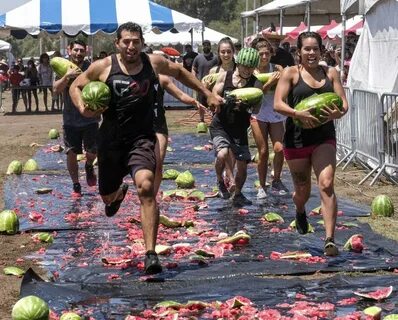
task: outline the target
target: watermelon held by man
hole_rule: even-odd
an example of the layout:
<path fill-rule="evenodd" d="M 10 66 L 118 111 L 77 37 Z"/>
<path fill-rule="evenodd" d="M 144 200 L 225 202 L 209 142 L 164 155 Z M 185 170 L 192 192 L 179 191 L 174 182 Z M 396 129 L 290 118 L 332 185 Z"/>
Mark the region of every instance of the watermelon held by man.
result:
<path fill-rule="evenodd" d="M 85 104 L 85 108 L 95 112 L 100 110 L 104 111 L 107 108 L 111 98 L 111 92 L 108 86 L 104 82 L 98 81 L 92 81 L 85 85 L 82 91 L 82 99 Z"/>

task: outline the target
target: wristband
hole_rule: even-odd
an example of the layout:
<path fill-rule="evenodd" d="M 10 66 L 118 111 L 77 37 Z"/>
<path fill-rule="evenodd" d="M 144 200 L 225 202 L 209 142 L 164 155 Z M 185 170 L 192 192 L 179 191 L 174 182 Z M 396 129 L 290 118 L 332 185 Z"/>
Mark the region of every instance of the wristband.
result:
<path fill-rule="evenodd" d="M 296 110 L 294 108 L 293 113 L 293 117 L 291 118 L 295 118 L 296 116 Z"/>

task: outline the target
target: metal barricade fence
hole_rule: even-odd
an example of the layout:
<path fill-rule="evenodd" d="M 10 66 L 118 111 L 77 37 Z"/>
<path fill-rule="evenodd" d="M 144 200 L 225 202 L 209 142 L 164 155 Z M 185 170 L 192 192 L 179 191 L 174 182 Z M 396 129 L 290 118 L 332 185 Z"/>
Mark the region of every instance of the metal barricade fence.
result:
<path fill-rule="evenodd" d="M 5 109 L 3 107 L 3 100 L 2 102 L 3 98 L 2 95 L 3 89 L 1 84 L 0 86 L 0 112 L 4 113 L 5 111 Z"/>
<path fill-rule="evenodd" d="M 335 121 L 336 133 L 337 151 L 337 155 L 339 160 L 337 166 L 347 160 L 346 164 L 343 166 L 343 171 L 352 159 L 354 155 L 355 145 L 355 126 L 353 114 L 354 114 L 355 107 L 352 102 L 352 95 L 350 89 L 347 87 L 343 87 L 347 98 L 349 108 L 347 113 L 342 118 Z"/>
<path fill-rule="evenodd" d="M 372 168 L 371 172 L 362 180 L 358 183 L 361 184 L 367 180 L 372 174 L 380 169 L 383 163 L 383 160 L 381 156 L 382 136 L 383 125 L 382 122 L 382 113 L 381 104 L 377 93 L 363 90 L 354 90 L 352 96 L 355 107 L 355 111 L 354 115 L 356 136 L 355 151 L 356 160 L 361 161 L 364 165 Z M 372 180 L 371 186 L 374 182 Z"/>
<path fill-rule="evenodd" d="M 378 179 L 381 174 L 384 173 L 396 183 L 398 183 L 397 177 L 398 171 L 398 93 L 384 93 L 381 97 L 381 108 L 380 106 L 382 128 L 381 132 L 380 153 L 382 161 L 382 166 L 376 175 L 371 184 Z"/>
<path fill-rule="evenodd" d="M 177 107 L 182 107 L 187 105 L 183 103 L 182 102 L 171 95 L 169 93 L 165 92 L 164 97 L 164 106 Z M 179 89 L 185 93 L 190 96 L 193 96 L 193 92 L 195 92 L 190 88 L 181 83 L 173 78 L 170 78 L 173 82 Z"/>

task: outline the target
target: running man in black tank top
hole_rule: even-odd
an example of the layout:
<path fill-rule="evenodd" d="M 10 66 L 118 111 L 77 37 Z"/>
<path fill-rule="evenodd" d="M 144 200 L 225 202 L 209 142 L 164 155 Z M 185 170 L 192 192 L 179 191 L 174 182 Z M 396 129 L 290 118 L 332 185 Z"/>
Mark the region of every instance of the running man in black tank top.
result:
<path fill-rule="evenodd" d="M 260 105 L 251 105 L 237 104 L 236 101 L 228 101 L 228 98 L 226 104 L 222 106 L 221 111 L 214 115 L 210 127 L 210 135 L 212 139 L 216 156 L 215 168 L 219 193 L 222 198 L 227 199 L 232 195 L 232 200 L 234 205 L 239 206 L 250 205 L 251 201 L 246 198 L 241 192 L 247 176 L 247 164 L 251 159 L 248 144 L 247 130 L 250 125 L 250 121 L 251 111 L 258 112 Z M 259 56 L 257 50 L 250 48 L 245 48 L 240 51 L 237 59 L 237 67 L 234 71 L 230 71 L 220 74 L 214 87 L 212 92 L 226 96 L 228 92 L 238 88 L 254 87 L 261 88 L 262 85 L 253 74 L 253 73 L 259 62 Z M 228 190 L 223 179 L 223 172 L 225 168 L 229 169 L 227 173 L 232 172 L 233 164 L 231 159 L 235 159 L 237 166 L 236 176 L 228 177 L 232 185 L 235 190 Z"/>
<path fill-rule="evenodd" d="M 337 201 L 334 189 L 334 179 L 336 163 L 336 144 L 333 120 L 340 118 L 348 111 L 348 104 L 336 69 L 323 67 L 318 65 L 321 55 L 321 47 L 322 41 L 318 33 L 312 32 L 304 32 L 299 36 L 297 44 L 300 61 L 300 65 L 286 68 L 283 72 L 275 93 L 274 109 L 281 114 L 288 116 L 286 123 L 286 130 L 284 138 L 284 153 L 291 172 L 295 190 L 292 197 L 296 207 L 296 226 L 299 233 L 304 234 L 308 232 L 308 224 L 304 206 L 310 197 L 311 189 L 311 170 L 313 169 L 317 179 L 321 200 L 321 211 L 323 216 L 326 235 L 324 249 L 324 254 L 330 256 L 338 255 L 338 250 L 334 242 L 335 229 L 337 214 Z M 329 121 L 318 127 L 314 127 L 320 122 L 311 114 L 310 110 L 302 111 L 297 111 L 293 108 L 302 100 L 314 94 L 333 91 L 343 99 L 343 112 L 335 106 L 324 110 L 324 118 Z M 304 123 L 304 128 L 297 127 L 293 121 L 294 117 Z"/>
<path fill-rule="evenodd" d="M 115 43 L 119 53 L 97 61 L 91 65 L 89 69 L 76 79 L 70 89 L 71 98 L 82 115 L 90 117 L 98 114 L 85 108 L 81 95 L 82 88 L 90 81 L 98 81 L 106 82 L 110 89 L 112 96 L 108 109 L 104 112 L 98 140 L 99 191 L 105 204 L 105 213 L 109 216 L 116 214 L 127 192 L 128 185 L 123 183 L 124 176 L 130 173 L 136 185 L 138 194 L 141 204 L 141 217 L 145 246 L 147 251 L 145 257 L 145 272 L 149 274 L 161 272 L 162 268 L 155 251 L 159 218 L 159 214 L 154 191 L 154 173 L 156 164 L 155 155 L 155 144 L 156 138 L 153 124 L 154 118 L 153 106 L 154 102 L 154 88 L 159 73 L 172 76 L 187 86 L 207 96 L 209 106 L 217 110 L 223 99 L 214 95 L 209 91 L 190 73 L 181 66 L 156 55 L 147 55 L 141 52 L 144 42 L 141 26 L 128 21 L 117 29 L 117 38 Z"/>

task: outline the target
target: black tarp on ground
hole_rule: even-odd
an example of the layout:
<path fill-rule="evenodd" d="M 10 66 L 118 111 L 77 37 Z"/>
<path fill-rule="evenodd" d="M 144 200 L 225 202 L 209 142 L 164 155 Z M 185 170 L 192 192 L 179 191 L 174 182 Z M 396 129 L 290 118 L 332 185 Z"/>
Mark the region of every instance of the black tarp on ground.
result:
<path fill-rule="evenodd" d="M 218 301 L 222 302 L 236 296 L 243 296 L 251 300 L 257 309 L 261 310 L 268 309 L 278 310 L 281 314 L 289 318 L 293 316 L 295 307 L 301 303 L 310 302 L 315 311 L 308 307 L 300 310 L 300 314 L 309 316 L 298 319 L 331 319 L 365 309 L 367 307 L 376 305 L 382 308 L 384 315 L 398 312 L 397 297 L 397 292 L 393 291 L 389 298 L 379 301 L 375 301 L 359 298 L 352 292 L 365 290 L 371 291 L 377 289 L 382 285 L 398 288 L 398 275 L 392 274 L 380 276 L 351 276 L 338 275 L 320 280 L 304 280 L 298 277 L 284 278 L 262 278 L 250 276 L 236 276 L 211 279 L 204 281 L 194 279 L 188 282 L 174 281 L 168 281 L 160 283 L 137 282 L 129 279 L 117 284 L 101 283 L 84 285 L 76 283 L 64 284 L 60 287 L 58 283 L 39 282 L 30 280 L 28 276 L 22 288 L 21 295 L 35 294 L 47 301 L 51 301 L 51 306 L 56 310 L 65 310 L 72 306 L 80 310 L 94 310 L 93 316 L 97 319 L 123 319 L 129 313 L 137 315 L 143 310 L 153 308 L 158 302 L 169 300 L 185 303 L 190 300 L 197 300 L 207 302 Z M 322 317 L 317 313 L 326 303 L 328 308 L 327 316 Z M 345 303 L 346 299 L 357 299 L 349 304 Z M 306 312 L 312 312 L 311 318 Z M 270 320 L 276 318 L 263 318 Z"/>
<path fill-rule="evenodd" d="M 192 213 L 198 227 L 209 232 L 202 235 L 192 235 L 184 228 L 172 229 L 160 228 L 159 243 L 173 245 L 180 243 L 190 243 L 190 252 L 182 254 L 175 248 L 170 255 L 160 258 L 166 270 L 157 278 L 168 282 L 177 282 L 176 286 L 183 288 L 194 282 L 222 281 L 231 277 L 240 279 L 255 275 L 309 274 L 316 272 L 392 270 L 398 267 L 396 242 L 385 239 L 373 233 L 368 225 L 358 223 L 354 217 L 367 215 L 369 209 L 340 198 L 338 207 L 344 214 L 338 218 L 337 243 L 341 247 L 352 234 L 361 233 L 365 240 L 365 249 L 362 254 L 343 252 L 336 258 L 322 258 L 323 226 L 317 223 L 322 217 L 312 215 L 309 220 L 315 229 L 315 233 L 302 236 L 286 228 L 294 218 L 294 207 L 290 196 L 280 197 L 271 194 L 266 201 L 257 201 L 254 182 L 257 178 L 255 166 L 251 164 L 244 192 L 253 201 L 253 205 L 245 207 L 246 212 L 233 207 L 230 202 L 217 198 L 207 199 L 207 207 Z M 133 283 L 133 291 L 138 290 L 136 281 L 142 275 L 142 255 L 139 244 L 133 242 L 142 238 L 139 224 L 131 221 L 131 216 L 139 220 L 139 203 L 132 186 L 117 217 L 104 219 L 102 203 L 94 188 L 88 188 L 83 181 L 83 198 L 71 198 L 71 181 L 65 170 L 64 155 L 57 153 L 50 153 L 47 146 L 36 155 L 42 173 L 9 177 L 5 185 L 6 208 L 17 208 L 21 219 L 21 230 L 57 230 L 54 243 L 46 251 L 34 254 L 32 258 L 38 259 L 56 279 L 56 290 L 77 286 L 79 290 L 90 292 L 87 288 L 108 292 L 110 287 L 117 288 L 126 282 Z M 181 171 L 188 169 L 195 175 L 197 189 L 207 192 L 211 192 L 215 184 L 215 175 L 212 163 L 214 159 L 213 151 L 194 150 L 194 146 L 202 146 L 207 143 L 207 136 L 176 135 L 170 144 L 174 151 L 167 154 L 165 168 L 175 168 Z M 250 244 L 223 251 L 225 255 L 207 260 L 207 267 L 190 260 L 194 251 L 204 245 L 216 248 L 217 235 L 222 231 L 230 235 L 239 230 L 244 230 L 252 236 Z M 269 259 L 272 251 L 284 252 L 293 250 L 303 250 L 324 259 L 317 263 L 311 263 Z M 181 220 L 192 203 L 177 201 L 161 201 L 161 213 Z M 268 211 L 278 212 L 286 219 L 283 224 L 265 225 L 261 216 Z M 118 257 L 122 255 L 132 261 L 123 267 L 106 265 L 100 260 L 104 257 Z M 316 208 L 320 202 L 315 186 L 306 209 Z M 53 193 L 40 196 L 34 192 L 41 187 L 52 187 Z M 163 181 L 162 190 L 174 189 L 176 184 L 172 181 Z M 283 177 L 287 186 L 292 189 L 288 172 L 284 172 Z M 346 223 L 355 223 L 349 227 L 344 227 Z M 156 283 L 150 286 L 156 292 Z M 120 301 L 115 298 L 113 303 Z M 226 291 L 229 285 L 226 281 Z"/>

